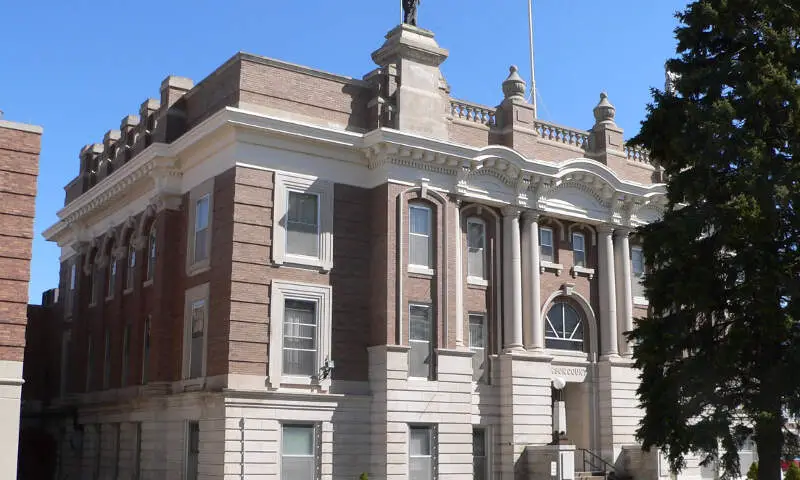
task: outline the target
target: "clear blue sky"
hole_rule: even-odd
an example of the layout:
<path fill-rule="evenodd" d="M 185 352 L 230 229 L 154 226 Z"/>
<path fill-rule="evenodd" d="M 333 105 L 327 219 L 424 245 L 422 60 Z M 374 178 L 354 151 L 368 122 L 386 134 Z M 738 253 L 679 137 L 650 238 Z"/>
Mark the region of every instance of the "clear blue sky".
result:
<path fill-rule="evenodd" d="M 64 186 L 78 173 L 78 151 L 84 144 L 100 142 L 106 130 L 119 128 L 121 117 L 138 112 L 138 106 L 148 97 L 157 98 L 161 80 L 172 73 L 199 81 L 239 50 L 359 78 L 374 67 L 369 54 L 381 45 L 384 34 L 400 20 L 400 0 L 308 0 L 304 1 L 232 0 L 225 2 L 175 0 L 123 2 L 115 0 L 16 2 L 0 0 L 0 107 L 6 119 L 42 125 L 44 130 L 37 198 L 30 299 L 39 304 L 41 291 L 57 286 L 59 249 L 41 237 L 41 232 L 56 221 L 56 211 L 63 206 Z M 603 89 L 617 108 L 617 122 L 630 138 L 638 130 L 652 86 L 663 87 L 663 63 L 675 50 L 673 13 L 687 4 L 680 0 L 569 0 L 535 0 L 536 75 L 541 118 L 569 126 L 587 128 L 593 124 L 592 110 Z M 434 31 L 441 46 L 450 50 L 450 57 L 442 67 L 454 97 L 496 106 L 502 98 L 500 86 L 513 63 L 528 77 L 527 0 L 422 0 L 419 25 Z"/>

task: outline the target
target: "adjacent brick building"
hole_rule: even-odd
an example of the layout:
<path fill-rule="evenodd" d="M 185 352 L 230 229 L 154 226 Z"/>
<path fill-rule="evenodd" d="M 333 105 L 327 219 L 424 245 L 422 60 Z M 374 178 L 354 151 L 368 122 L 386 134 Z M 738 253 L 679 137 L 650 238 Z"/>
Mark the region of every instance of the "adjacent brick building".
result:
<path fill-rule="evenodd" d="M 8 121 L 0 119 L 0 478 L 16 478 L 20 406 L 27 317 L 28 289 L 30 271 L 37 176 L 42 131 L 41 127 Z"/>
<path fill-rule="evenodd" d="M 623 333 L 647 307 L 638 280 L 645 267 L 632 228 L 660 217 L 665 200 L 659 172 L 645 152 L 625 145 L 610 101 L 602 94 L 590 132 L 542 122 L 524 98 L 525 84 L 513 68 L 498 90 L 499 107 L 488 107 L 454 99 L 439 66 L 448 56 L 428 31 L 405 25 L 393 29 L 372 57 L 379 67 L 358 80 L 249 54 L 237 54 L 196 86 L 189 78 L 169 77 L 162 82 L 160 100 L 148 100 L 99 143 L 81 148 L 79 174 L 66 187 L 66 204 L 45 236 L 62 248 L 58 323 L 60 376 L 52 430 L 59 443 L 59 471 L 73 478 L 177 479 L 292 478 L 351 479 L 366 471 L 370 478 L 529 478 L 549 475 L 551 460 L 577 447 L 552 445 L 554 426 L 566 431 L 572 443 L 596 456 L 593 464 L 575 463 L 578 470 L 612 469 L 647 479 L 667 475 L 656 454 L 642 454 L 633 433 L 640 415 L 634 395 L 638 380 Z M 552 379 L 565 380 L 566 426 L 553 417 Z"/>

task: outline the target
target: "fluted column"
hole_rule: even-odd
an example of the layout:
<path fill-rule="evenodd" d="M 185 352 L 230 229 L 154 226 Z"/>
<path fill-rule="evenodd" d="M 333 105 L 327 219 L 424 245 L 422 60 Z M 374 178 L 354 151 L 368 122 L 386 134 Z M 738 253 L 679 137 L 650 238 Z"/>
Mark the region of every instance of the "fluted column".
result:
<path fill-rule="evenodd" d="M 619 338 L 618 342 L 620 353 L 626 356 L 632 356 L 632 349 L 630 344 L 624 336 L 624 332 L 633 330 L 633 307 L 631 278 L 631 265 L 629 239 L 630 230 L 626 229 L 617 229 L 614 233 L 615 242 L 614 246 L 616 261 L 617 283 L 616 281 L 618 297 L 617 300 L 618 316 Z"/>
<path fill-rule="evenodd" d="M 523 264 L 523 318 L 525 329 L 525 348 L 531 350 L 544 350 L 544 326 L 541 314 L 541 293 L 539 233 L 538 224 L 539 212 L 526 212 L 523 216 Z"/>
<path fill-rule="evenodd" d="M 515 207 L 503 207 L 503 218 L 504 237 L 503 261 L 504 273 L 503 277 L 504 281 L 504 309 L 503 314 L 505 327 L 504 344 L 505 350 L 517 350 L 523 348 L 522 319 L 522 286 L 521 243 L 519 223 L 520 210 Z"/>
<path fill-rule="evenodd" d="M 599 239 L 598 249 L 599 283 L 600 323 L 603 328 L 601 332 L 602 344 L 602 355 L 606 357 L 618 357 L 617 343 L 618 337 L 616 306 L 616 282 L 614 270 L 614 252 L 612 235 L 614 230 L 608 225 L 602 225 L 597 228 Z"/>

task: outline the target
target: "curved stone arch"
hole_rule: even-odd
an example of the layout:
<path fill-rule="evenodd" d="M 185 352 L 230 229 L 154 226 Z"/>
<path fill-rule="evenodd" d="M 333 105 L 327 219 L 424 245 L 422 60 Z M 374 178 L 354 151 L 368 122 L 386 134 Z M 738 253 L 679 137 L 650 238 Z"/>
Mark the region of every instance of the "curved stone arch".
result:
<path fill-rule="evenodd" d="M 136 222 L 134 216 L 129 216 L 125 222 L 116 227 L 116 245 L 118 246 L 127 245 L 133 240 L 133 236 L 136 232 Z"/>
<path fill-rule="evenodd" d="M 593 309 L 586 298 L 566 284 L 561 289 L 553 292 L 544 303 L 541 312 L 542 322 L 546 321 L 546 315 L 553 303 L 559 298 L 568 298 L 575 302 L 581 309 L 584 315 L 586 326 L 589 331 L 589 355 L 594 356 L 598 355 L 600 350 L 599 341 L 599 336 L 597 319 Z"/>
<path fill-rule="evenodd" d="M 148 234 L 150 225 L 155 218 L 157 213 L 156 206 L 151 203 L 147 207 L 141 215 L 139 219 L 138 224 L 136 228 L 136 237 L 139 239 L 144 238 Z"/>
<path fill-rule="evenodd" d="M 500 145 L 490 145 L 480 149 L 473 160 L 480 161 L 487 158 L 497 158 L 515 166 L 518 170 L 522 170 L 529 161 L 521 154 L 516 150 Z"/>
<path fill-rule="evenodd" d="M 595 160 L 580 157 L 564 161 L 556 165 L 558 172 L 555 177 L 561 178 L 567 175 L 577 173 L 585 173 L 602 180 L 606 184 L 612 188 L 616 189 L 622 187 L 624 184 L 623 180 L 612 170 L 607 166 Z"/>
<path fill-rule="evenodd" d="M 552 228 L 552 225 L 556 227 L 558 231 L 558 235 L 557 240 L 562 241 L 566 241 L 567 237 L 567 230 L 564 225 L 562 221 L 555 217 L 547 216 L 542 216 L 539 220 L 540 226 L 548 226 Z"/>
<path fill-rule="evenodd" d="M 578 190 L 588 195 L 594 199 L 601 208 L 608 209 L 610 210 L 612 206 L 611 201 L 613 197 L 613 192 L 608 192 L 611 196 L 604 196 L 604 191 L 600 191 L 595 187 L 581 180 L 571 179 L 573 180 L 562 181 L 546 191 L 542 198 L 546 199 L 550 199 L 556 196 L 557 192 L 570 188 Z"/>
<path fill-rule="evenodd" d="M 431 188 L 423 181 L 421 185 L 407 188 L 399 192 L 396 196 L 396 223 L 397 227 L 395 233 L 397 264 L 400 268 L 396 269 L 395 276 L 396 289 L 395 306 L 396 313 L 395 326 L 395 345 L 403 345 L 403 321 L 406 316 L 403 301 L 404 295 L 403 266 L 407 266 L 405 256 L 406 237 L 405 233 L 406 227 L 404 221 L 405 206 L 416 200 L 421 200 L 429 203 L 436 207 L 437 219 L 440 215 L 445 222 L 447 217 L 444 215 L 448 201 L 443 194 Z M 443 308 L 437 308 L 435 321 L 438 330 L 441 318 L 446 340 L 446 316 Z M 437 330 L 436 343 L 441 346 L 442 332 Z M 437 264 L 442 258 L 441 249 L 437 248 L 436 260 Z M 443 248 L 442 234 L 436 236 L 437 247 L 440 242 Z M 437 282 L 437 288 L 441 290 L 443 282 Z M 417 198 L 410 198 L 411 194 L 418 193 Z"/>
<path fill-rule="evenodd" d="M 597 242 L 597 232 L 594 226 L 584 222 L 575 221 L 570 224 L 567 230 L 567 238 L 571 241 L 571 236 L 573 231 L 581 229 L 585 231 L 590 233 L 591 241 L 591 246 L 596 246 Z"/>
<path fill-rule="evenodd" d="M 100 237 L 95 237 L 87 243 L 83 266 L 83 271 L 84 275 L 90 275 L 95 265 L 99 250 L 100 242 Z"/>

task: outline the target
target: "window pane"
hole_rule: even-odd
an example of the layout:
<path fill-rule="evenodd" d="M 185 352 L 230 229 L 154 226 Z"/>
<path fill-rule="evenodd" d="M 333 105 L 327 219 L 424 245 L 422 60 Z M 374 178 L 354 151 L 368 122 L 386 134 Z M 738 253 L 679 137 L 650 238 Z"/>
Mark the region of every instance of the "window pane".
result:
<path fill-rule="evenodd" d="M 430 236 L 430 211 L 428 208 L 422 207 L 411 206 L 409 210 L 410 212 L 410 233 L 425 235 L 426 236 Z"/>
<path fill-rule="evenodd" d="M 190 364 L 190 378 L 198 378 L 202 376 L 202 359 L 203 337 L 202 336 L 196 336 L 191 339 Z"/>
<path fill-rule="evenodd" d="M 472 452 L 473 456 L 482 457 L 486 456 L 485 431 L 481 429 L 474 429 L 472 434 L 473 446 Z"/>
<path fill-rule="evenodd" d="M 314 452 L 314 425 L 296 425 L 288 426 L 283 426 L 282 455 L 298 455 L 313 456 Z"/>
<path fill-rule="evenodd" d="M 484 249 L 478 249 L 468 248 L 468 276 L 484 279 L 486 278 L 484 262 Z"/>
<path fill-rule="evenodd" d="M 287 235 L 287 253 L 315 257 L 319 256 L 318 196 L 314 194 L 295 192 L 290 191 L 289 195 L 286 227 Z"/>
<path fill-rule="evenodd" d="M 631 261 L 632 273 L 636 276 L 641 276 L 644 271 L 644 264 L 643 253 L 640 248 L 632 248 L 631 251 Z"/>
<path fill-rule="evenodd" d="M 586 266 L 585 255 L 585 239 L 583 234 L 577 233 L 572 234 L 573 254 L 573 261 L 574 265 L 584 267 Z"/>
<path fill-rule="evenodd" d="M 430 265 L 430 254 L 429 249 L 430 241 L 429 237 L 415 234 L 411 234 L 409 238 L 409 263 L 413 265 L 417 265 L 429 267 Z"/>
<path fill-rule="evenodd" d="M 541 260 L 550 262 L 554 262 L 553 234 L 552 229 L 546 228 L 540 228 L 540 250 Z"/>
<path fill-rule="evenodd" d="M 314 457 L 293 457 L 285 456 L 282 459 L 281 474 L 281 480 L 313 480 L 315 477 L 315 472 Z"/>
<path fill-rule="evenodd" d="M 562 301 L 557 301 L 550 308 L 547 314 L 545 325 L 545 345 L 547 348 L 564 350 L 583 351 L 584 347 L 583 319 L 579 312 L 569 304 Z"/>
<path fill-rule="evenodd" d="M 573 250 L 585 251 L 585 246 L 584 237 L 582 234 L 578 233 L 573 233 Z"/>
<path fill-rule="evenodd" d="M 312 302 L 287 299 L 284 306 L 283 345 L 283 373 L 290 375 L 312 376 L 316 374 L 316 343 L 317 331 L 316 304 Z"/>
<path fill-rule="evenodd" d="M 430 427 L 410 427 L 409 450 L 411 456 L 431 456 L 431 442 Z"/>
<path fill-rule="evenodd" d="M 414 305 L 410 305 L 410 323 L 409 336 L 411 340 L 430 341 L 431 335 L 430 308 L 426 306 Z"/>
<path fill-rule="evenodd" d="M 150 230 L 148 242 L 148 252 L 147 277 L 146 275 L 147 280 L 153 280 L 156 257 L 156 230 L 154 224 Z"/>
<path fill-rule="evenodd" d="M 209 215 L 209 198 L 210 197 L 206 196 L 196 201 L 195 232 L 206 229 L 208 227 Z"/>
<path fill-rule="evenodd" d="M 207 257 L 207 245 L 208 229 L 204 228 L 195 232 L 194 247 L 194 263 L 199 262 L 205 260 Z"/>
<path fill-rule="evenodd" d="M 478 314 L 469 314 L 469 344 L 470 348 L 482 348 L 486 347 L 486 333 L 485 328 L 484 315 Z"/>
<path fill-rule="evenodd" d="M 409 466 L 410 480 L 428 480 L 432 479 L 432 459 L 429 457 L 416 457 L 410 459 Z"/>
<path fill-rule="evenodd" d="M 480 222 L 470 221 L 468 224 L 468 234 L 467 236 L 468 248 L 483 249 L 485 245 L 485 228 L 484 224 Z"/>
<path fill-rule="evenodd" d="M 410 341 L 409 344 L 410 348 L 409 355 L 409 377 L 429 378 L 431 371 L 431 363 L 432 357 L 431 353 L 430 342 L 420 341 Z"/>

